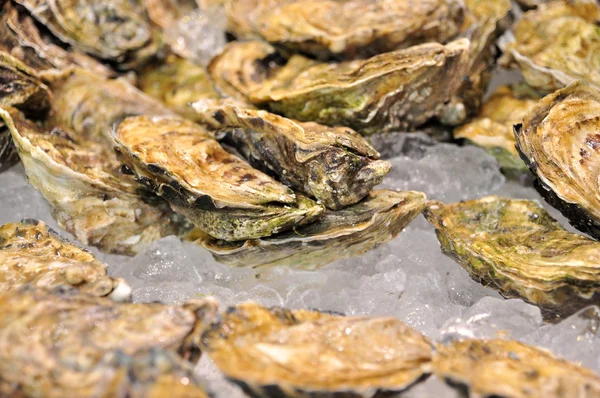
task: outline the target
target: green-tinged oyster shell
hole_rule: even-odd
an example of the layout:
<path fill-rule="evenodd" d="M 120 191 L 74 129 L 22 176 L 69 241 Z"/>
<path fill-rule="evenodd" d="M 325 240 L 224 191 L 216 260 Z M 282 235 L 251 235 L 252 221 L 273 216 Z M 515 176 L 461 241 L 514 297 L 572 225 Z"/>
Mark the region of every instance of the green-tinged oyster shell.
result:
<path fill-rule="evenodd" d="M 465 397 L 532 398 L 590 398 L 600 396 L 600 377 L 589 370 L 552 356 L 549 352 L 514 341 L 500 340 L 474 340 L 470 339 L 437 346 L 433 359 L 433 369 L 436 376 L 447 381 L 451 385 L 466 393 Z"/>
<path fill-rule="evenodd" d="M 52 42 L 50 37 L 41 33 L 30 15 L 18 8 L 10 1 L 5 1 L 0 10 L 0 49 L 16 57 L 35 70 L 42 70 L 54 68 L 62 68 L 72 65 L 78 65 L 95 73 L 108 76 L 114 74 L 111 70 L 93 58 L 76 50 L 71 49 L 67 50 Z"/>
<path fill-rule="evenodd" d="M 470 45 L 468 39 L 461 39 L 447 44 L 429 43 L 378 55 L 368 59 L 336 63 L 318 63 L 298 55 L 294 56 L 270 78 L 262 82 L 258 88 L 250 93 L 249 98 L 255 104 L 268 107 L 273 111 L 301 121 L 313 121 L 327 125 L 345 125 L 365 134 L 394 130 L 400 130 L 417 127 L 431 119 L 447 113 L 445 103 L 450 100 L 462 83 Z"/>
<path fill-rule="evenodd" d="M 140 75 L 138 79 L 138 85 L 143 92 L 161 101 L 174 111 L 186 117 L 194 119 L 196 114 L 189 106 L 190 103 L 203 99 L 216 99 L 221 98 L 219 94 L 214 88 L 204 67 L 193 63 L 187 60 L 174 55 L 169 55 L 163 63 L 157 66 L 152 65 L 147 67 Z"/>
<path fill-rule="evenodd" d="M 23 111 L 38 116 L 48 108 L 50 104 L 50 94 L 48 88 L 39 81 L 35 71 L 7 53 L 0 51 L 0 106 L 4 107 L 11 106 L 18 108 Z M 5 128 L 0 127 L 0 172 L 14 164 L 18 159 L 18 155 L 10 137 L 10 132 Z"/>
<path fill-rule="evenodd" d="M 253 303 L 243 303 L 226 311 L 203 335 L 202 346 L 227 378 L 241 385 L 253 397 L 298 397 L 317 396 L 372 397 L 379 393 L 390 393 L 402 391 L 421 379 L 429 372 L 432 347 L 426 338 L 395 318 L 346 317 L 313 311 L 276 308 L 268 309 Z"/>
<path fill-rule="evenodd" d="M 204 237 L 197 241 L 209 250 L 218 261 L 237 267 L 280 266 L 290 266 L 295 268 L 314 269 L 335 261 L 362 254 L 392 239 L 425 208 L 425 195 L 419 192 L 400 192 L 381 190 L 371 192 L 363 201 L 339 211 L 327 211 L 321 219 L 314 223 L 264 239 L 241 242 L 225 242 Z"/>
<path fill-rule="evenodd" d="M 454 130 L 454 137 L 468 140 L 470 142 L 485 149 L 497 159 L 505 174 L 517 176 L 527 172 L 528 168 L 520 158 L 516 146 L 516 141 L 512 126 L 522 122 L 524 116 L 535 107 L 539 96 L 525 92 L 523 96 L 519 96 L 519 87 L 500 86 L 496 91 L 484 104 L 478 116 L 465 125 L 459 127 Z"/>
<path fill-rule="evenodd" d="M 542 99 L 515 129 L 518 149 L 522 158 L 536 177 L 538 190 L 550 204 L 559 209 L 575 227 L 600 240 L 600 196 L 598 174 L 600 167 L 600 92 L 591 86 L 577 82 Z"/>
<path fill-rule="evenodd" d="M 217 91 L 224 97 L 230 97 L 241 102 L 248 102 L 248 97 L 252 91 L 259 89 L 265 80 L 274 74 L 285 62 L 285 61 L 270 44 L 259 41 L 248 41 L 246 42 L 232 42 L 225 46 L 221 53 L 213 58 L 207 68 L 210 77 Z"/>
<path fill-rule="evenodd" d="M 176 393 L 189 393 L 185 397 L 203 397 L 202 390 L 192 376 L 191 368 L 173 354 L 177 353 L 195 362 L 199 355 L 197 329 L 201 324 L 200 318 L 207 304 L 203 302 L 196 302 L 180 307 L 155 303 L 149 304 L 114 303 L 110 300 L 82 294 L 73 289 L 38 289 L 26 286 L 0 294 L 0 308 L 2 315 L 0 322 L 0 393 L 5 396 L 80 397 L 171 397 Z M 191 383 L 189 389 L 184 386 Z"/>
<path fill-rule="evenodd" d="M 153 191 L 167 199 L 174 210 L 182 214 L 203 231 L 216 238 L 227 240 L 243 240 L 263 237 L 313 221 L 323 212 L 323 207 L 304 197 L 297 196 L 288 188 L 252 167 L 242 160 L 224 150 L 205 128 L 179 117 L 151 117 L 139 116 L 127 118 L 119 125 L 114 138 L 123 160 L 142 182 L 146 183 Z"/>
<path fill-rule="evenodd" d="M 106 60 L 117 62 L 120 68 L 126 68 L 134 66 L 152 56 L 158 51 L 159 47 L 156 34 L 152 29 L 145 13 L 130 0 L 105 0 L 101 1 L 87 0 L 16 0 L 15 2 L 27 8 L 35 19 L 44 25 L 59 39 L 87 53 Z"/>
<path fill-rule="evenodd" d="M 443 251 L 462 265 L 469 273 L 472 278 L 498 290 L 506 297 L 519 297 L 540 307 L 548 319 L 569 315 L 588 305 L 600 302 L 600 243 L 585 237 L 567 231 L 534 201 L 491 197 L 448 205 L 438 202 L 430 202 L 424 214 L 434 226 Z"/>
<path fill-rule="evenodd" d="M 388 161 L 378 161 L 379 155 L 364 138 L 351 129 L 342 127 L 329 127 L 310 122 L 301 123 L 264 111 L 242 108 L 231 102 L 200 101 L 194 104 L 197 114 L 195 119 L 209 126 L 220 140 L 235 147 L 251 164 L 276 176 L 279 181 L 316 199 L 330 209 L 339 209 L 357 202 L 367 195 L 372 188 L 382 182 L 383 178 L 392 167 Z"/>
<path fill-rule="evenodd" d="M 62 227 L 84 243 L 98 247 L 105 252 L 134 254 L 149 243 L 161 237 L 177 232 L 178 226 L 173 215 L 164 203 L 151 204 L 146 202 L 159 200 L 142 191 L 132 177 L 120 174 L 120 164 L 111 146 L 95 142 L 68 131 L 56 128 L 49 131 L 43 129 L 38 125 L 28 121 L 14 108 L 0 109 L 0 116 L 10 131 L 29 181 L 49 202 L 53 215 Z"/>
<path fill-rule="evenodd" d="M 600 25 L 600 5 L 594 0 L 575 0 L 571 1 L 555 1 L 540 5 L 537 9 L 527 12 L 514 26 L 514 41 L 505 45 L 506 56 L 502 59 L 503 64 L 517 64 L 528 84 L 540 90 L 550 92 L 563 87 L 577 80 L 583 80 L 600 88 Z"/>
<path fill-rule="evenodd" d="M 245 15 L 252 18 L 250 22 L 256 32 L 265 40 L 294 52 L 308 53 L 321 58 L 337 57 L 350 58 L 369 56 L 427 42 L 446 42 L 458 33 L 462 23 L 464 14 L 464 7 L 461 1 L 451 0 L 426 0 L 415 2 L 403 0 L 391 0 L 379 2 L 369 0 L 308 0 L 284 1 L 262 0 L 257 6 L 260 10 Z M 235 5 L 229 8 L 237 13 Z"/>
<path fill-rule="evenodd" d="M 0 226 L 0 292 L 13 289 L 25 284 L 31 284 L 40 287 L 48 288 L 63 285 L 76 287 L 81 292 L 96 296 L 107 296 L 116 301 L 125 301 L 131 299 L 131 289 L 124 280 L 107 277 L 107 265 L 96 259 L 88 252 L 66 241 L 40 221 L 24 219 L 22 223 L 11 223 Z"/>
<path fill-rule="evenodd" d="M 59 71 L 47 71 L 40 73 L 43 80 L 50 88 L 53 94 L 52 110 L 45 123 L 50 127 L 58 126 L 74 131 L 78 135 L 87 139 L 112 145 L 112 132 L 121 121 L 129 116 L 142 115 L 170 115 L 174 114 L 165 105 L 141 92 L 124 79 L 111 79 L 92 73 L 81 68 L 69 68 Z"/>

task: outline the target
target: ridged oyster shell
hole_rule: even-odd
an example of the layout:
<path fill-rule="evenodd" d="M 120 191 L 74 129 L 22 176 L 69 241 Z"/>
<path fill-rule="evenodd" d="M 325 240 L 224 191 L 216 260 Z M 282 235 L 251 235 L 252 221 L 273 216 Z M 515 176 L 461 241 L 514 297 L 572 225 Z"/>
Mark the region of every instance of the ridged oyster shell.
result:
<path fill-rule="evenodd" d="M 202 346 L 225 376 L 239 384 L 253 397 L 271 397 L 330 396 L 371 397 L 379 393 L 390 393 L 402 391 L 425 376 L 429 371 L 432 348 L 427 339 L 419 333 L 398 320 L 390 318 L 347 317 L 314 311 L 274 308 L 268 309 L 253 303 L 244 303 L 226 310 L 203 334 Z"/>
<path fill-rule="evenodd" d="M 426 219 L 434 226 L 443 251 L 466 269 L 472 278 L 498 290 L 506 297 L 519 297 L 541 308 L 548 321 L 572 314 L 585 306 L 600 303 L 600 243 L 583 236 L 568 232 L 542 208 L 534 201 L 504 198 L 492 196 L 486 198 L 447 205 L 439 202 L 430 202 L 425 212 Z"/>
<path fill-rule="evenodd" d="M 179 117 L 156 117 L 138 116 L 128 118 L 119 125 L 114 137 L 123 162 L 134 172 L 139 180 L 147 184 L 154 192 L 168 200 L 175 211 L 182 214 L 203 231 L 216 238 L 227 240 L 243 240 L 263 237 L 313 221 L 321 215 L 324 208 L 307 198 L 297 196 L 287 187 L 252 167 L 242 160 L 224 150 L 208 131 L 201 126 Z"/>
<path fill-rule="evenodd" d="M 600 240 L 600 183 L 598 176 L 600 165 L 600 92 L 592 86 L 577 82 L 543 98 L 524 119 L 523 124 L 516 127 L 515 132 L 519 151 L 523 159 L 538 180 L 537 189 L 550 204 L 559 209 L 575 227 Z"/>
<path fill-rule="evenodd" d="M 399 192 L 383 190 L 375 190 L 360 202 L 339 211 L 326 211 L 321 219 L 311 224 L 267 238 L 236 243 L 231 243 L 203 237 L 197 241 L 210 251 L 217 260 L 231 266 L 239 267 L 284 266 L 306 269 L 314 269 L 335 261 L 362 254 L 392 239 L 425 208 L 426 202 L 425 194 L 418 192 Z"/>
<path fill-rule="evenodd" d="M 0 226 L 0 292 L 17 288 L 25 284 L 31 284 L 37 287 L 50 288 L 63 285 L 74 287 L 84 293 L 99 297 L 106 296 L 116 301 L 128 301 L 131 297 L 131 289 L 124 280 L 111 278 L 107 274 L 107 265 L 96 259 L 88 252 L 68 242 L 47 226 L 43 222 L 34 220 L 23 220 L 23 223 L 11 223 Z"/>

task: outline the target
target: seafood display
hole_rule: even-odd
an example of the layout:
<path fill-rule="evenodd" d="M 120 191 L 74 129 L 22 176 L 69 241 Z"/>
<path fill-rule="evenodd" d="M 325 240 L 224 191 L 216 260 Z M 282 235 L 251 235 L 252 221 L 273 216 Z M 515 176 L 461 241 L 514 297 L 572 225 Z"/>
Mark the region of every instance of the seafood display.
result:
<path fill-rule="evenodd" d="M 370 398 L 407 393 L 410 397 L 600 398 L 600 277 L 600 2 L 590 0 L 0 0 L 0 396 L 20 398 L 332 397 Z"/>

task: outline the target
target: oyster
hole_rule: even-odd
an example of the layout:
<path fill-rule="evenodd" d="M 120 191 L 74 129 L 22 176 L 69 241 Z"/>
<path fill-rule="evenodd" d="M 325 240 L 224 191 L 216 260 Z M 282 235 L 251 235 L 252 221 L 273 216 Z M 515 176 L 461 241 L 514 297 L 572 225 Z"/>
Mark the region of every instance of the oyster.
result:
<path fill-rule="evenodd" d="M 169 28 L 172 24 L 176 22 L 181 18 L 193 11 L 197 6 L 196 1 L 192 0 L 142 0 L 149 18 L 152 22 L 163 30 Z"/>
<path fill-rule="evenodd" d="M 276 176 L 283 183 L 316 199 L 327 207 L 336 210 L 360 201 L 376 185 L 382 182 L 383 178 L 390 170 L 391 164 L 386 161 L 378 161 L 379 155 L 368 142 L 354 131 L 343 127 L 328 127 L 312 122 L 301 123 L 264 111 L 241 108 L 230 102 L 217 102 L 201 101 L 193 104 L 197 112 L 196 119 L 212 128 L 219 140 L 232 145 L 238 150 L 256 167 Z"/>
<path fill-rule="evenodd" d="M 79 291 L 96 296 L 107 296 L 116 301 L 128 301 L 131 296 L 131 289 L 124 280 L 107 277 L 107 266 L 88 252 L 69 243 L 42 222 L 35 220 L 23 220 L 23 223 L 11 223 L 0 226 L 0 291 L 5 291 L 16 288 L 24 284 L 30 284 L 45 288 L 63 285 L 76 287 Z"/>
<path fill-rule="evenodd" d="M 523 124 L 515 127 L 517 147 L 523 159 L 537 178 L 537 188 L 549 203 L 561 210 L 575 227 L 595 237 L 600 239 L 600 199 L 598 173 L 600 166 L 600 92 L 587 84 L 576 82 L 565 88 L 543 98 L 538 104 L 524 119 Z"/>
<path fill-rule="evenodd" d="M 103 76 L 99 76 L 80 68 L 73 67 L 58 71 L 53 70 L 40 73 L 42 79 L 51 88 L 53 95 L 52 110 L 46 121 L 46 125 L 52 127 L 57 126 L 71 130 L 83 138 L 104 143 L 109 146 L 113 145 L 111 133 L 122 120 L 129 116 L 145 114 L 150 115 L 173 115 L 163 104 L 139 91 L 124 79 L 110 79 Z"/>
<path fill-rule="evenodd" d="M 207 67 L 208 73 L 217 91 L 224 97 L 230 97 L 240 102 L 248 102 L 248 97 L 252 91 L 259 89 L 263 82 L 272 75 L 285 63 L 285 59 L 269 44 L 258 41 L 248 41 L 246 42 L 232 42 L 225 46 L 221 53 L 213 58 Z"/>
<path fill-rule="evenodd" d="M 429 43 L 378 55 L 369 59 L 335 63 L 316 63 L 301 56 L 294 56 L 270 78 L 261 83 L 259 87 L 250 93 L 249 98 L 255 104 L 268 107 L 273 111 L 301 121 L 313 121 L 327 125 L 344 125 L 355 129 L 361 133 L 368 134 L 377 132 L 418 127 L 434 117 L 439 117 L 450 111 L 444 106 L 461 85 L 468 55 L 469 43 L 468 39 L 461 39 L 447 44 Z"/>
<path fill-rule="evenodd" d="M 401 0 L 391 0 L 380 2 L 375 2 L 368 0 L 303 0 L 276 2 L 272 0 L 263 0 L 257 5 L 259 12 L 246 14 L 253 17 L 250 23 L 258 34 L 265 40 L 294 52 L 308 53 L 324 59 L 331 57 L 350 58 L 370 56 L 426 42 L 446 42 L 458 33 L 463 20 L 464 10 L 462 2 L 455 0 L 427 0 L 416 2 Z"/>
<path fill-rule="evenodd" d="M 163 64 L 156 66 L 149 66 L 141 73 L 138 79 L 138 85 L 142 91 L 154 98 L 160 100 L 171 109 L 180 114 L 189 118 L 194 119 L 196 114 L 189 106 L 190 103 L 203 99 L 216 99 L 220 98 L 219 93 L 214 89 L 209 77 L 204 67 L 195 64 L 187 60 L 174 55 L 169 55 Z"/>
<path fill-rule="evenodd" d="M 47 87 L 38 80 L 35 72 L 17 59 L 7 53 L 0 51 L 0 106 L 13 106 L 36 116 L 47 109 L 50 103 L 50 94 Z M 16 149 L 13 144 L 8 129 L 0 127 L 0 171 L 13 165 L 18 159 Z"/>
<path fill-rule="evenodd" d="M 0 308 L 3 315 L 0 321 L 0 392 L 14 391 L 29 396 L 61 397 L 136 396 L 127 394 L 118 387 L 146 394 L 138 396 L 156 397 L 173 396 L 173 391 L 185 392 L 185 381 L 175 378 L 179 375 L 191 375 L 184 363 L 169 352 L 175 352 L 195 362 L 199 356 L 197 331 L 201 323 L 199 319 L 208 304 L 204 302 L 194 302 L 182 307 L 159 304 L 147 304 L 115 303 L 111 300 L 81 294 L 74 289 L 61 288 L 48 291 L 26 286 L 0 294 Z M 198 385 L 189 391 L 201 392 Z M 134 372 L 128 375 L 127 368 Z M 132 362 L 138 366 L 129 367 Z"/>
<path fill-rule="evenodd" d="M 523 121 L 524 116 L 534 108 L 539 97 L 536 93 L 525 91 L 520 92 L 518 87 L 501 86 L 496 91 L 484 104 L 478 116 L 468 123 L 455 129 L 454 134 L 455 138 L 465 139 L 474 144 L 484 148 L 497 159 L 505 174 L 517 176 L 527 171 L 527 167 L 521 159 L 515 145 L 516 141 L 512 126 Z"/>
<path fill-rule="evenodd" d="M 537 9 L 526 12 L 514 27 L 514 41 L 505 45 L 506 54 L 501 62 L 506 65 L 516 63 L 528 84 L 540 90 L 550 92 L 563 87 L 577 80 L 584 80 L 600 89 L 600 28 L 597 23 L 600 22 L 600 6 L 596 1 L 585 0 L 555 1 L 540 5 Z"/>
<path fill-rule="evenodd" d="M 134 254 L 147 244 L 161 237 L 177 232 L 178 225 L 174 216 L 163 203 L 146 203 L 157 199 L 143 192 L 131 176 L 123 175 L 119 172 L 121 164 L 117 159 L 112 147 L 93 141 L 59 128 L 48 131 L 25 119 L 23 115 L 14 108 L 0 109 L 0 116 L 10 131 L 24 166 L 29 182 L 42 193 L 51 206 L 53 214 L 61 226 L 83 243 L 99 247 L 103 251 L 115 253 Z"/>
<path fill-rule="evenodd" d="M 363 201 L 339 211 L 327 211 L 321 219 L 314 223 L 264 239 L 241 242 L 227 242 L 201 237 L 198 241 L 213 254 L 216 260 L 235 267 L 288 266 L 297 268 L 314 269 L 335 261 L 362 254 L 392 239 L 425 208 L 426 201 L 425 195 L 419 192 L 399 192 L 382 190 L 371 192 Z"/>
<path fill-rule="evenodd" d="M 600 302 L 600 243 L 583 236 L 568 232 L 542 208 L 534 201 L 491 197 L 448 205 L 438 202 L 430 202 L 425 212 L 426 219 L 434 226 L 443 251 L 463 266 L 472 278 L 498 290 L 506 297 L 519 297 L 540 307 L 548 320 L 571 314 L 588 305 Z"/>
<path fill-rule="evenodd" d="M 239 240 L 259 238 L 313 221 L 323 213 L 323 207 L 308 199 L 296 195 L 288 188 L 252 167 L 240 159 L 224 150 L 220 145 L 203 127 L 179 117 L 154 117 L 138 116 L 125 119 L 118 127 L 114 139 L 125 163 L 134 172 L 139 180 L 145 183 L 155 192 L 168 200 L 175 211 L 184 215 L 199 228 L 215 238 L 227 240 Z"/>
<path fill-rule="evenodd" d="M 155 54 L 159 48 L 158 40 L 149 23 L 145 18 L 145 14 L 129 0 L 105 0 L 100 2 L 92 0 L 15 0 L 15 2 L 27 8 L 31 15 L 50 30 L 59 39 L 87 53 L 100 58 L 118 63 L 119 68 L 127 68 L 135 66 Z"/>
<path fill-rule="evenodd" d="M 570 397 L 589 398 L 600 396 L 600 377 L 589 370 L 552 356 L 549 352 L 514 341 L 498 340 L 464 340 L 438 346 L 433 358 L 433 368 L 435 375 L 452 385 L 461 387 L 460 390 L 466 392 L 465 396 L 475 397 L 548 398 L 566 398 Z"/>
<path fill-rule="evenodd" d="M 371 397 L 378 393 L 390 393 L 404 390 L 425 376 L 430 370 L 431 346 L 427 339 L 416 331 L 394 318 L 345 317 L 313 311 L 274 308 L 268 309 L 253 303 L 245 303 L 227 310 L 217 322 L 213 323 L 203 335 L 202 346 L 220 369 L 228 378 L 239 384 L 251 395 L 257 397 L 340 396 Z"/>
<path fill-rule="evenodd" d="M 72 48 L 67 51 L 60 46 L 52 42 L 48 35 L 43 35 L 39 30 L 34 20 L 26 13 L 17 8 L 11 1 L 5 1 L 0 10 L 0 49 L 16 57 L 35 70 L 42 70 L 54 68 L 61 69 L 71 65 L 78 65 L 94 73 L 109 76 L 114 74 L 111 70 L 93 58 Z"/>

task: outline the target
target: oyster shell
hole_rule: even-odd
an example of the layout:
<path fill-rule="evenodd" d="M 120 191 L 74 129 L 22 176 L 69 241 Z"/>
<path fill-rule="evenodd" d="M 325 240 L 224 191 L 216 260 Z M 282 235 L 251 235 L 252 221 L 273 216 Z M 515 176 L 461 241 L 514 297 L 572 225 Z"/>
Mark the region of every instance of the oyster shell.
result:
<path fill-rule="evenodd" d="M 220 145 L 203 127 L 179 117 L 154 117 L 139 116 L 127 118 L 119 125 L 114 138 L 123 160 L 130 169 L 134 171 L 138 179 L 148 185 L 153 191 L 167 199 L 175 211 L 184 215 L 199 228 L 215 238 L 227 240 L 239 240 L 259 238 L 313 221 L 323 213 L 323 207 L 308 199 L 296 195 L 288 188 L 253 168 L 245 162 L 224 150 Z"/>
<path fill-rule="evenodd" d="M 208 65 L 207 70 L 216 90 L 224 97 L 230 97 L 242 103 L 248 102 L 248 97 L 250 93 L 260 88 L 264 81 L 271 76 L 285 63 L 285 59 L 269 44 L 259 41 L 248 41 L 246 42 L 232 42 L 225 46 L 220 54 L 214 57 Z"/>
<path fill-rule="evenodd" d="M 42 70 L 54 68 L 61 69 L 71 65 L 78 65 L 97 74 L 109 76 L 113 75 L 112 70 L 85 54 L 73 49 L 66 50 L 51 41 L 48 35 L 43 35 L 39 30 L 34 20 L 26 13 L 17 8 L 11 1 L 5 1 L 0 11 L 0 49 L 14 56 L 35 70 Z"/>
<path fill-rule="evenodd" d="M 53 95 L 52 110 L 46 120 L 46 125 L 52 127 L 57 126 L 71 130 L 81 137 L 91 140 L 104 143 L 109 146 L 113 145 L 111 133 L 122 120 L 129 116 L 142 115 L 170 115 L 174 114 L 165 105 L 143 93 L 123 79 L 110 79 L 103 76 L 99 76 L 80 68 L 73 67 L 59 71 L 53 70 L 40 73 L 42 79 L 51 88 Z"/>
<path fill-rule="evenodd" d="M 0 50 L 0 107 L 13 106 L 36 116 L 47 109 L 50 103 L 50 94 L 48 88 L 39 81 L 35 72 L 17 59 L 6 53 Z M 17 162 L 18 156 L 15 148 L 10 137 L 10 133 L 7 129 L 0 125 L 0 172 Z"/>
<path fill-rule="evenodd" d="M 401 0 L 389 0 L 381 2 L 374 2 L 370 0 L 310 0 L 282 1 L 264 0 L 259 2 L 257 11 L 245 15 L 252 16 L 250 23 L 258 34 L 267 41 L 292 51 L 310 54 L 322 58 L 336 57 L 349 59 L 359 57 L 366 57 L 426 42 L 446 42 L 459 32 L 464 17 L 464 7 L 461 1 L 451 0 L 427 0 L 416 2 Z M 235 5 L 229 9 L 235 9 Z"/>
<path fill-rule="evenodd" d="M 140 187 L 131 176 L 122 175 L 119 170 L 121 165 L 111 147 L 58 128 L 48 131 L 27 120 L 14 108 L 0 109 L 0 116 L 10 131 L 30 183 L 41 192 L 50 205 L 54 216 L 62 227 L 84 243 L 98 247 L 105 252 L 129 254 L 134 254 L 147 244 L 161 237 L 177 232 L 178 228 L 175 217 L 163 203 L 146 203 L 158 200 L 141 191 Z"/>
<path fill-rule="evenodd" d="M 68 242 L 47 226 L 43 222 L 35 220 L 23 220 L 22 223 L 11 223 L 0 226 L 0 291 L 5 291 L 16 288 L 24 284 L 30 284 L 40 287 L 49 288 L 62 285 L 72 286 L 84 293 L 96 296 L 107 296 L 116 301 L 128 301 L 131 297 L 131 289 L 123 279 L 114 279 L 107 276 L 107 266 L 88 252 Z"/>
<path fill-rule="evenodd" d="M 600 395 L 600 377 L 589 370 L 552 356 L 549 352 L 514 341 L 498 340 L 464 340 L 438 346 L 433 358 L 433 369 L 436 376 L 455 386 L 461 386 L 460 390 L 468 393 L 464 396 L 472 397 L 551 398 L 565 398 L 569 397 L 592 398 Z"/>
<path fill-rule="evenodd" d="M 402 391 L 428 374 L 431 355 L 431 346 L 427 339 L 412 328 L 393 318 L 344 317 L 313 311 L 274 308 L 268 309 L 253 303 L 245 303 L 229 309 L 202 336 L 202 346 L 220 369 L 228 378 L 239 384 L 251 395 L 257 397 L 341 396 L 358 397 L 371 397 L 378 393 Z"/>
<path fill-rule="evenodd" d="M 575 227 L 600 239 L 600 199 L 598 173 L 600 166 L 600 92 L 587 84 L 576 82 L 540 100 L 537 105 L 524 119 L 523 124 L 515 127 L 517 147 L 523 159 L 537 178 L 537 188 L 549 203 L 561 210 Z"/>
<path fill-rule="evenodd" d="M 188 14 L 198 7 L 195 0 L 142 0 L 150 21 L 152 22 L 163 30 L 165 30 L 184 16 Z"/>
<path fill-rule="evenodd" d="M 368 142 L 354 131 L 343 127 L 328 127 L 312 122 L 301 123 L 264 111 L 242 108 L 231 102 L 200 101 L 193 105 L 197 112 L 195 119 L 211 127 L 220 140 L 235 147 L 254 166 L 276 176 L 283 183 L 316 199 L 327 207 L 336 210 L 358 202 L 376 185 L 380 184 L 392 166 L 388 161 L 378 161 L 379 155 Z"/>
<path fill-rule="evenodd" d="M 174 111 L 188 118 L 194 119 L 196 114 L 189 106 L 190 103 L 203 99 L 216 99 L 221 98 L 219 94 L 214 88 L 204 67 L 195 64 L 187 60 L 174 55 L 169 55 L 163 64 L 156 66 L 153 65 L 148 67 L 142 72 L 138 78 L 138 85 L 142 91 L 154 98 L 161 101 Z"/>
<path fill-rule="evenodd" d="M 448 112 L 445 105 L 461 85 L 468 57 L 469 43 L 468 39 L 461 39 L 447 44 L 429 43 L 378 55 L 369 59 L 335 63 L 316 63 L 301 56 L 294 56 L 270 78 L 261 83 L 259 88 L 250 93 L 249 98 L 255 104 L 268 107 L 273 111 L 301 121 L 313 121 L 327 125 L 344 125 L 355 129 L 363 134 L 418 127 L 434 117 L 438 117 Z"/>
<path fill-rule="evenodd" d="M 321 219 L 314 223 L 264 239 L 241 242 L 225 242 L 204 237 L 200 237 L 197 242 L 201 244 L 212 253 L 216 260 L 235 267 L 290 266 L 295 268 L 314 269 L 335 261 L 362 254 L 392 239 L 425 208 L 425 195 L 419 192 L 400 192 L 380 190 L 372 192 L 360 202 L 339 211 L 326 211 Z M 193 230 L 188 239 L 193 237 Z"/>
<path fill-rule="evenodd" d="M 159 48 L 158 40 L 143 12 L 129 0 L 105 0 L 100 2 L 92 0 L 15 0 L 15 2 L 27 8 L 31 15 L 50 30 L 59 39 L 87 53 L 106 60 L 116 62 L 120 68 L 129 68 L 137 65 L 155 54 Z"/>
<path fill-rule="evenodd" d="M 519 297 L 540 307 L 548 320 L 571 314 L 588 305 L 600 302 L 600 243 L 583 236 L 568 232 L 542 208 L 534 201 L 491 197 L 448 205 L 438 202 L 430 202 L 424 214 L 430 223 L 434 226 L 443 251 L 464 267 L 472 278 L 498 290 L 506 297 Z"/>
<path fill-rule="evenodd" d="M 478 116 L 468 123 L 454 130 L 454 137 L 467 140 L 471 143 L 486 149 L 489 153 L 497 159 L 505 174 L 517 176 L 528 170 L 523 161 L 519 158 L 519 154 L 516 148 L 516 141 L 512 125 L 522 122 L 524 116 L 534 108 L 539 95 L 525 91 L 519 92 L 519 87 L 500 86 L 496 91 L 484 104 Z"/>
<path fill-rule="evenodd" d="M 600 88 L 600 28 L 597 24 L 600 20 L 600 6 L 596 1 L 582 0 L 573 1 L 555 1 L 540 5 L 537 9 L 526 12 L 514 27 L 514 41 L 505 45 L 507 53 L 501 62 L 506 65 L 514 63 L 518 66 L 528 84 L 540 90 L 550 92 L 563 87 L 577 80 L 583 80 Z"/>
<path fill-rule="evenodd" d="M 199 357 L 197 329 L 201 323 L 199 319 L 206 304 L 202 302 L 190 303 L 185 308 L 154 303 L 148 304 L 115 303 L 111 300 L 81 294 L 74 289 L 55 289 L 48 291 L 26 286 L 0 294 L 0 308 L 3 315 L 0 321 L 0 392 L 16 391 L 28 396 L 68 397 L 130 396 L 117 387 L 122 387 L 130 391 L 141 390 L 139 396 L 156 396 L 167 397 L 168 387 L 180 391 L 187 391 L 180 383 L 186 383 L 174 376 L 191 374 L 185 364 L 167 351 L 176 352 L 193 361 Z M 136 370 L 133 375 L 126 375 L 126 369 Z M 125 366 L 132 361 L 139 366 Z M 190 391 L 202 392 L 197 386 Z"/>

